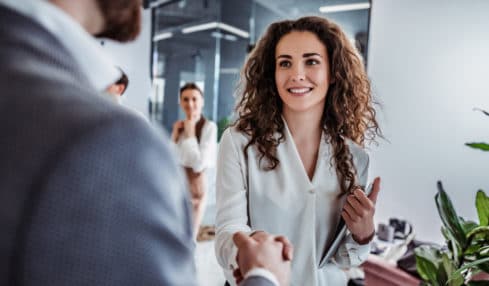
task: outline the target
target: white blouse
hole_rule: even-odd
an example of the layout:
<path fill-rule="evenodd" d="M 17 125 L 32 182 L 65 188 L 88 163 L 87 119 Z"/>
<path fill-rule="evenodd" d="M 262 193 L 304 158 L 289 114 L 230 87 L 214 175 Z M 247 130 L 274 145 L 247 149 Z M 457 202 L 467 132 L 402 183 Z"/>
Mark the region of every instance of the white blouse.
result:
<path fill-rule="evenodd" d="M 201 132 L 200 145 L 196 137 L 184 138 L 181 134 L 176 143 L 176 153 L 181 165 L 192 168 L 194 172 L 200 172 L 208 168 L 211 168 L 215 166 L 217 149 L 217 125 L 212 121 L 206 120 Z"/>
<path fill-rule="evenodd" d="M 267 172 L 259 168 L 260 154 L 256 148 L 250 147 L 247 151 L 249 159 L 245 159 L 244 148 L 248 141 L 248 137 L 234 128 L 227 129 L 222 136 L 218 158 L 217 175 L 217 212 L 216 223 L 217 229 L 215 250 L 218 261 L 223 268 L 228 281 L 234 285 L 231 268 L 236 266 L 237 249 L 232 240 L 232 235 L 238 231 L 249 232 L 257 230 L 263 230 L 275 235 L 284 235 L 294 244 L 294 258 L 292 262 L 291 285 L 323 286 L 328 285 L 347 285 L 346 275 L 339 269 L 358 265 L 367 259 L 371 245 L 360 245 L 353 240 L 350 233 L 345 237 L 333 258 L 320 269 L 320 265 L 327 247 L 334 238 L 334 232 L 341 217 L 340 213 L 346 197 L 337 198 L 340 191 L 335 169 L 330 163 L 331 153 L 330 145 L 325 142 L 325 134 L 322 135 L 314 177 L 310 180 L 304 168 L 289 130 L 284 119 L 285 127 L 285 141 L 280 143 L 277 149 L 277 156 L 280 162 L 276 169 Z M 368 173 L 369 157 L 363 148 L 350 141 L 349 146 L 358 173 L 357 177 L 359 185 L 366 185 Z M 248 219 L 248 207 L 251 229 L 247 224 Z"/>

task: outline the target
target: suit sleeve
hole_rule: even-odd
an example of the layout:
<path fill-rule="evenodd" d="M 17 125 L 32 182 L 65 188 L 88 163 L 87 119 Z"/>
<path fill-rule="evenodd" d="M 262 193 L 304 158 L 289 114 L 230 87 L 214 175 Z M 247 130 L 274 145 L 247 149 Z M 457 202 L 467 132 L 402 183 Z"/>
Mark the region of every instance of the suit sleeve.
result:
<path fill-rule="evenodd" d="M 169 140 L 160 136 L 143 121 L 132 116 L 124 115 L 119 118 L 109 118 L 71 139 L 62 150 L 53 155 L 52 164 L 44 169 L 43 179 L 31 208 L 31 218 L 26 223 L 18 275 L 25 285 L 196 285 L 189 211 L 189 202 L 182 183 L 183 178 L 169 149 L 163 142 Z"/>

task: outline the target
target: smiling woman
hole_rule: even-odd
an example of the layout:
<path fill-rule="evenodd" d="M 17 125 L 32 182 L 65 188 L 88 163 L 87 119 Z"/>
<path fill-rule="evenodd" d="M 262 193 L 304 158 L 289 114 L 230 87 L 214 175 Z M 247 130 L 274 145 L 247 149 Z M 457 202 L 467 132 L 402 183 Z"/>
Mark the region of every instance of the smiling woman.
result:
<path fill-rule="evenodd" d="M 369 164 L 369 158 L 363 147 L 366 140 L 373 140 L 380 132 L 375 117 L 369 83 L 360 56 L 340 28 L 329 20 L 317 17 L 306 17 L 293 21 L 283 21 L 272 24 L 258 43 L 244 66 L 238 108 L 239 116 L 234 126 L 224 132 L 221 142 L 218 161 L 217 188 L 217 223 L 216 252 L 219 263 L 225 268 L 228 281 L 233 283 L 229 265 L 234 265 L 237 250 L 230 237 L 237 231 L 249 232 L 260 230 L 287 237 L 294 246 L 291 285 L 347 285 L 346 276 L 339 268 L 357 265 L 365 260 L 369 252 L 369 243 L 374 233 L 373 215 L 381 180 L 374 180 L 372 192 L 367 196 L 360 187 L 367 185 Z M 344 237 L 335 230 L 344 224 L 350 232 Z M 340 241 L 338 251 L 328 251 L 333 241 Z"/>

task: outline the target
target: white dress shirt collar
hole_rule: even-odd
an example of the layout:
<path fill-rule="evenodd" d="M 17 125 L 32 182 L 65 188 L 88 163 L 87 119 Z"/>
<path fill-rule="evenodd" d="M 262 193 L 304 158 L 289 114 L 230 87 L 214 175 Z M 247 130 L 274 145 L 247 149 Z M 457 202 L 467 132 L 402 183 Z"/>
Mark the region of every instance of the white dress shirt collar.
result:
<path fill-rule="evenodd" d="M 99 43 L 77 22 L 69 15 L 56 6 L 45 0 L 0 0 L 0 5 L 3 5 L 37 22 L 56 37 L 65 47 L 74 58 L 89 81 L 96 90 L 102 91 L 117 80 L 121 76 L 120 72 L 105 54 L 101 48 Z"/>

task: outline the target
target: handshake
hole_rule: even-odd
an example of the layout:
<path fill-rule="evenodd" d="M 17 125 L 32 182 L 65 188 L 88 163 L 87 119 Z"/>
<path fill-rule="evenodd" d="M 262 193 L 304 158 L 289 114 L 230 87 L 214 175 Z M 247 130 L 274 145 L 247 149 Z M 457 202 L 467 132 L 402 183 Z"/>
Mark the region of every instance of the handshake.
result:
<path fill-rule="evenodd" d="M 293 258 L 293 247 L 289 240 L 283 236 L 277 236 L 271 235 L 263 231 L 258 231 L 249 236 L 242 232 L 238 232 L 233 235 L 233 240 L 238 249 L 238 253 L 236 258 L 239 268 L 234 270 L 233 274 L 237 284 L 241 283 L 246 278 L 250 278 L 247 276 L 255 276 L 253 272 L 265 270 L 273 276 L 259 275 L 277 279 L 273 281 L 281 286 L 289 285 L 291 266 L 291 262 Z M 246 280 L 243 285 L 249 285 Z"/>

